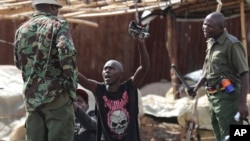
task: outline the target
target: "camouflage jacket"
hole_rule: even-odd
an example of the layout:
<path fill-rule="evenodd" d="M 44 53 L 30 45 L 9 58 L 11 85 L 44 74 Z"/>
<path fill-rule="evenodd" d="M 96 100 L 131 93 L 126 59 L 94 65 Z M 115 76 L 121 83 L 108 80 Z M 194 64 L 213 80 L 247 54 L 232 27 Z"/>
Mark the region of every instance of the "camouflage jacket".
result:
<path fill-rule="evenodd" d="M 65 20 L 44 12 L 35 12 L 32 18 L 23 24 L 17 29 L 15 35 L 14 52 L 14 56 L 15 66 L 22 71 L 22 75 L 24 83 L 24 93 L 26 100 L 27 109 L 30 110 L 34 109 L 44 103 L 49 103 L 54 100 L 55 96 L 65 91 L 70 94 L 70 97 L 75 98 L 75 90 L 77 86 L 77 76 L 78 72 L 76 64 L 76 51 L 74 47 L 73 41 L 70 33 L 68 24 Z"/>

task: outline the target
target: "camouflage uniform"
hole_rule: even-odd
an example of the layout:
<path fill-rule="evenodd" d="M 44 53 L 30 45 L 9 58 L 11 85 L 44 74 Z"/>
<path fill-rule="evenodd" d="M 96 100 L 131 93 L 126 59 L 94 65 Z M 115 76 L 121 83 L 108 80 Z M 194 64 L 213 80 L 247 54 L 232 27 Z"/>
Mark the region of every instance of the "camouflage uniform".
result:
<path fill-rule="evenodd" d="M 33 118 L 39 115 L 44 118 L 46 123 L 46 112 L 58 109 L 64 109 L 61 107 L 65 105 L 71 108 L 68 112 L 73 119 L 74 120 L 73 114 L 71 115 L 71 109 L 73 113 L 72 100 L 69 99 L 75 99 L 75 90 L 77 86 L 77 78 L 78 72 L 76 64 L 76 52 L 67 22 L 64 20 L 45 12 L 37 12 L 34 13 L 33 17 L 18 28 L 15 35 L 14 52 L 14 60 L 17 67 L 21 70 L 24 83 L 24 92 L 28 114 L 26 123 L 27 128 L 31 133 L 33 129 L 29 129 L 29 124 L 27 124 L 31 117 Z M 36 128 L 35 125 L 30 127 L 31 128 Z M 42 111 L 42 116 L 38 111 Z M 64 117 L 66 115 L 56 115 Z M 58 126 L 59 130 L 63 127 Z M 30 124 L 35 124 L 35 120 L 34 123 L 30 122 Z M 73 124 L 72 131 L 74 126 Z"/>
<path fill-rule="evenodd" d="M 234 116 L 237 112 L 238 107 L 240 98 L 240 92 L 241 88 L 240 81 L 240 74 L 245 73 L 243 72 L 248 72 L 248 65 L 245 58 L 245 54 L 243 46 L 237 38 L 227 33 L 227 31 L 223 31 L 225 32 L 215 41 L 211 38 L 207 41 L 207 47 L 205 63 L 206 64 L 206 73 L 207 71 L 206 78 L 207 86 L 212 86 L 216 88 L 217 92 L 213 94 L 208 94 L 208 98 L 210 103 L 211 122 L 212 122 L 214 132 L 217 140 L 219 141 L 224 139 L 229 133 L 229 125 L 234 124 L 239 124 L 241 123 L 234 120 Z M 224 90 L 220 90 L 221 84 L 221 76 L 225 76 L 231 80 L 235 88 L 234 92 L 228 93 Z"/>

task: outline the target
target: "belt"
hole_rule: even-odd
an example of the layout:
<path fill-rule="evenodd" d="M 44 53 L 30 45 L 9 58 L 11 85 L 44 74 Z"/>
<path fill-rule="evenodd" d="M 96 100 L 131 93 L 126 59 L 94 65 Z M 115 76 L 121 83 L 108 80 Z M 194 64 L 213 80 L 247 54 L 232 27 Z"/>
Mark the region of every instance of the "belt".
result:
<path fill-rule="evenodd" d="M 210 87 L 207 86 L 205 87 L 209 95 L 213 95 L 218 93 L 218 91 L 222 91 L 225 90 L 225 87 L 223 87 L 219 85 L 218 86 Z"/>

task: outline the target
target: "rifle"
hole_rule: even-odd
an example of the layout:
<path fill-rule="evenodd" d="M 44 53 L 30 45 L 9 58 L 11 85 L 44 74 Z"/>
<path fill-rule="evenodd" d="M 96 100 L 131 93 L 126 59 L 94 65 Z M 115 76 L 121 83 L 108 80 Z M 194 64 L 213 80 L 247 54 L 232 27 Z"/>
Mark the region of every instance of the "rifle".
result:
<path fill-rule="evenodd" d="M 196 117 L 198 121 L 198 117 L 197 108 L 198 99 L 199 95 L 196 95 L 197 94 L 193 91 L 193 87 L 190 87 L 185 80 L 178 69 L 175 65 L 176 64 L 172 64 L 171 66 L 174 70 L 176 73 L 176 74 L 181 81 L 187 89 L 188 96 L 189 95 L 194 97 L 195 96 L 195 101 L 194 106 L 192 111 L 192 115 L 193 115 L 192 119 L 189 123 L 188 129 L 186 135 L 186 141 L 192 141 L 195 139 L 192 136 L 193 131 L 195 128 L 195 117 Z M 196 137 L 197 137 L 197 141 L 200 141 L 200 136 L 199 132 L 197 132 Z M 198 126 L 199 128 L 199 123 Z"/>
<path fill-rule="evenodd" d="M 172 64 L 171 66 L 175 72 L 178 77 L 187 89 L 187 91 L 188 95 L 194 97 L 195 95 L 195 93 L 193 91 L 193 87 L 190 87 L 185 80 L 178 69 L 175 65 L 176 64 Z"/>

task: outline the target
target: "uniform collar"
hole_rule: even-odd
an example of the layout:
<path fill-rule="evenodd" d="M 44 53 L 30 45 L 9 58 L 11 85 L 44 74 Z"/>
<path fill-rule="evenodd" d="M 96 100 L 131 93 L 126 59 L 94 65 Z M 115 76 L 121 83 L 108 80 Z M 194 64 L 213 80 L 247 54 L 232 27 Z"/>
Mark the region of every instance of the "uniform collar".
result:
<path fill-rule="evenodd" d="M 225 40 L 228 34 L 227 30 L 225 28 L 223 32 L 217 39 L 216 41 L 214 38 L 209 38 L 207 41 L 207 43 L 212 44 L 216 43 L 223 44 L 223 43 Z"/>
<path fill-rule="evenodd" d="M 225 40 L 227 37 L 228 33 L 226 29 L 224 29 L 223 33 L 217 38 L 216 42 L 220 44 L 223 44 Z"/>
<path fill-rule="evenodd" d="M 36 11 L 35 13 L 34 11 L 33 17 L 41 15 L 48 16 L 52 16 L 52 14 L 48 12 L 46 12 Z"/>

